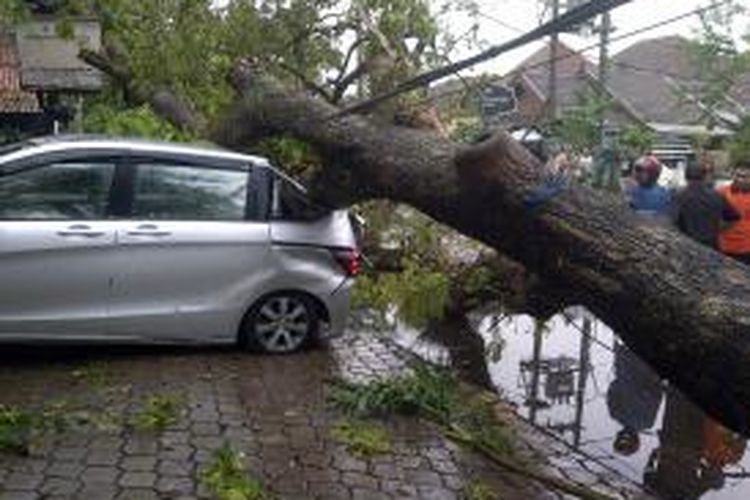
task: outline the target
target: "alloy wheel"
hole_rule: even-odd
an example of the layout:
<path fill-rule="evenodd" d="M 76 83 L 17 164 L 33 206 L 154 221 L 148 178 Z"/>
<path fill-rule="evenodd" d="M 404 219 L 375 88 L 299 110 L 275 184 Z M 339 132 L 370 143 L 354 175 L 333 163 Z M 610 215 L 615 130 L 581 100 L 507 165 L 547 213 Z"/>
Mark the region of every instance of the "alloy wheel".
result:
<path fill-rule="evenodd" d="M 289 353 L 297 350 L 305 343 L 311 333 L 313 320 L 307 304 L 300 298 L 292 296 L 285 295 L 268 298 L 259 308 L 254 326 L 255 339 L 262 349 L 270 353 Z"/>

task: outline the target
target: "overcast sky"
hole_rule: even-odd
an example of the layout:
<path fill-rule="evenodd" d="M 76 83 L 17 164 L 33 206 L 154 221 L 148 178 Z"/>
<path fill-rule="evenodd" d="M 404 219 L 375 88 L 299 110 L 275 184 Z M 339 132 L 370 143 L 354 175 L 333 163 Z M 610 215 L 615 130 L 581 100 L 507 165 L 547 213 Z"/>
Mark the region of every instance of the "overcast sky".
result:
<path fill-rule="evenodd" d="M 536 2 L 532 0 L 478 0 L 481 11 L 485 16 L 480 17 L 480 37 L 491 44 L 499 44 L 518 35 L 511 27 L 521 30 L 531 29 L 538 24 L 541 8 L 535 7 Z M 709 0 L 634 0 L 612 12 L 613 23 L 617 30 L 613 36 L 619 35 L 681 15 L 709 4 Z M 689 18 L 613 44 L 613 51 L 616 52 L 640 40 L 670 35 L 693 36 L 700 25 L 696 15 Z M 540 44 L 522 48 L 502 56 L 480 68 L 485 71 L 505 73 L 538 48 Z M 563 40 L 574 48 L 582 48 L 596 42 L 596 38 L 584 38 L 566 35 Z M 746 14 L 737 19 L 736 31 L 738 36 L 747 32 L 750 21 L 750 17 Z M 467 20 L 457 18 L 452 30 L 458 34 Z M 597 50 L 586 53 L 593 58 L 597 58 Z M 750 9 L 750 0 L 743 1 Z M 471 54 L 467 50 L 462 56 Z"/>

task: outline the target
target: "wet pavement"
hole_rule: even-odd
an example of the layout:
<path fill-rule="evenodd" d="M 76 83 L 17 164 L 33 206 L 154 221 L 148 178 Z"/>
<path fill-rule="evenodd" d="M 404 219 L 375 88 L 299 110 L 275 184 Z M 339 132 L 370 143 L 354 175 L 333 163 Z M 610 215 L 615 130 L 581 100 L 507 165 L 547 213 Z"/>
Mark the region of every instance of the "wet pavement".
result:
<path fill-rule="evenodd" d="M 47 419 L 62 413 L 79 424 L 36 438 L 28 456 L 0 454 L 0 500 L 35 498 L 121 499 L 180 498 L 211 498 L 199 479 L 214 451 L 226 445 L 244 454 L 250 471 L 278 498 L 416 498 L 439 499 L 463 498 L 468 485 L 481 482 L 503 499 L 563 498 L 521 478 L 508 474 L 477 455 L 465 451 L 446 439 L 430 423 L 396 417 L 384 422 L 394 444 L 390 453 L 361 460 L 331 436 L 331 429 L 342 417 L 326 404 L 327 381 L 341 377 L 354 381 L 396 376 L 409 370 L 416 358 L 371 334 L 348 335 L 326 348 L 286 357 L 269 357 L 245 354 L 232 349 L 160 348 L 74 348 L 60 349 L 4 348 L 0 358 L 0 404 L 47 412 Z M 550 473 L 589 485 L 616 498 L 638 497 L 638 488 L 600 464 L 571 453 L 569 447 L 519 422 L 516 433 L 519 456 L 547 466 Z M 178 409 L 179 418 L 162 430 L 140 430 L 131 423 L 137 421 L 150 401 L 168 398 Z"/>
<path fill-rule="evenodd" d="M 625 347 L 611 329 L 580 308 L 573 308 L 543 324 L 527 316 L 507 316 L 491 313 L 471 315 L 468 322 L 487 344 L 487 364 L 486 375 L 505 399 L 515 405 L 517 413 L 535 427 L 561 440 L 594 462 L 613 470 L 665 499 L 744 500 L 750 498 L 750 454 L 746 453 L 746 439 L 728 430 L 706 415 L 677 390 L 673 389 Z M 456 359 L 466 358 L 466 354 L 456 355 L 455 345 L 449 349 L 413 331 L 402 328 L 396 337 L 400 345 L 437 362 L 454 365 Z"/>

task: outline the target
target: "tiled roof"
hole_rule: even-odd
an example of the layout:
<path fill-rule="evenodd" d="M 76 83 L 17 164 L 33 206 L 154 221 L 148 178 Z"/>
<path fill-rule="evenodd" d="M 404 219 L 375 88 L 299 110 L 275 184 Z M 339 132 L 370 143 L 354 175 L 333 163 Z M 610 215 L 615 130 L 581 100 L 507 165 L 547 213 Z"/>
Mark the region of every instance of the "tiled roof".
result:
<path fill-rule="evenodd" d="M 684 94 L 700 87 L 701 77 L 689 50 L 689 42 L 682 37 L 672 36 L 641 41 L 613 56 L 608 85 L 618 97 L 627 101 L 638 110 L 646 122 L 685 124 L 697 124 L 705 118 L 704 112 Z"/>
<path fill-rule="evenodd" d="M 39 104 L 35 94 L 21 90 L 19 71 L 20 64 L 18 57 L 15 39 L 13 35 L 5 33 L 0 33 L 0 113 L 36 113 L 40 112 Z"/>
<path fill-rule="evenodd" d="M 647 123 L 662 123 L 692 125 L 703 123 L 706 118 L 706 108 L 698 101 L 706 82 L 691 52 L 688 40 L 677 35 L 640 41 L 612 57 L 607 89 L 615 99 L 628 109 L 630 114 Z M 560 42 L 558 48 L 557 74 L 558 104 L 564 108 L 576 105 L 580 95 L 587 92 L 590 82 L 597 80 L 597 67 L 581 55 Z M 549 43 L 519 65 L 514 74 L 521 73 L 543 101 L 547 99 L 549 72 L 550 47 Z M 750 72 L 739 79 L 715 112 L 737 116 L 750 113 Z"/>
<path fill-rule="evenodd" d="M 641 41 L 615 55 L 613 61 L 610 85 L 617 96 L 628 101 L 650 122 L 681 124 L 685 125 L 702 123 L 706 118 L 706 108 L 698 101 L 706 85 L 706 80 L 690 48 L 690 41 L 678 35 Z M 724 100 L 716 106 L 715 112 L 719 117 L 726 113 L 740 116 L 750 111 L 750 73 L 739 78 Z"/>
<path fill-rule="evenodd" d="M 750 113 L 750 73 L 747 73 L 739 78 L 730 92 L 731 96 L 743 106 L 748 113 Z"/>
<path fill-rule="evenodd" d="M 562 42 L 558 42 L 556 67 L 557 73 L 557 93 L 558 105 L 563 107 L 576 106 L 580 103 L 580 96 L 590 89 L 587 74 L 592 75 L 596 73 L 596 67 L 583 56 L 573 50 Z M 550 44 L 547 44 L 521 63 L 516 71 L 522 72 L 533 84 L 535 89 L 543 99 L 547 99 L 547 94 L 549 86 L 550 68 L 548 62 L 550 58 Z"/>

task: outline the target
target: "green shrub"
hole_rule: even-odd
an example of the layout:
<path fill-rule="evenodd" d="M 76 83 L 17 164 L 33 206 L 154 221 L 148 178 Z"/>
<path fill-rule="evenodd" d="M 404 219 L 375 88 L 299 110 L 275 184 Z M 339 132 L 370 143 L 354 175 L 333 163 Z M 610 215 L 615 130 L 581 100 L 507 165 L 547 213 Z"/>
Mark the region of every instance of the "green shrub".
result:
<path fill-rule="evenodd" d="M 232 450 L 227 445 L 214 452 L 212 460 L 201 475 L 201 483 L 212 492 L 218 500 L 266 500 L 271 498 L 260 482 L 250 476 L 244 464 L 242 455 Z"/>
<path fill-rule="evenodd" d="M 495 416 L 495 401 L 466 392 L 455 378 L 443 371 L 422 366 L 416 368 L 412 375 L 388 380 L 376 381 L 364 385 L 348 384 L 341 384 L 333 388 L 330 398 L 334 406 L 348 414 L 359 418 L 397 414 L 423 417 L 440 425 L 449 437 L 465 444 L 477 445 L 503 456 L 514 454 L 508 430 Z"/>
<path fill-rule="evenodd" d="M 38 425 L 37 420 L 33 414 L 16 408 L 0 405 L 0 451 L 4 451 L 18 453 L 26 454 L 35 428 Z"/>
<path fill-rule="evenodd" d="M 178 419 L 181 406 L 181 402 L 180 398 L 169 395 L 157 395 L 149 398 L 144 407 L 136 416 L 135 425 L 139 430 L 154 431 L 161 431 L 176 423 Z"/>
<path fill-rule="evenodd" d="M 385 454 L 391 451 L 391 442 L 389 433 L 385 428 L 379 425 L 359 420 L 343 419 L 336 423 L 331 432 L 331 436 L 338 442 L 345 445 L 350 453 L 354 455 L 362 458 Z"/>

